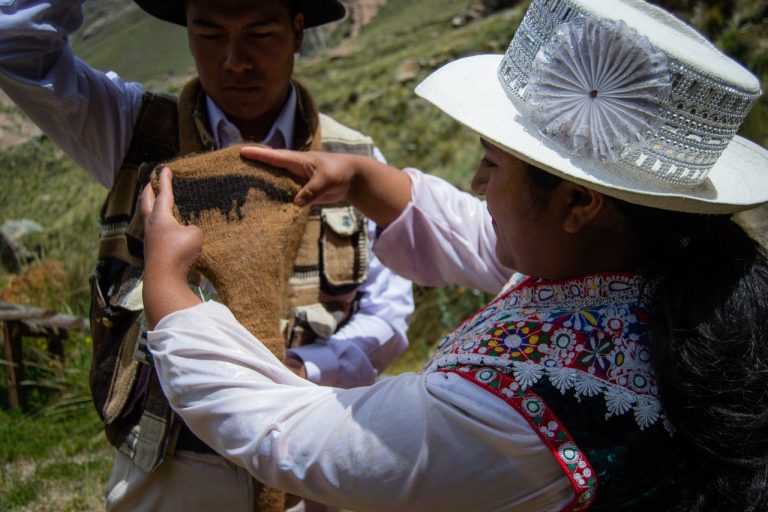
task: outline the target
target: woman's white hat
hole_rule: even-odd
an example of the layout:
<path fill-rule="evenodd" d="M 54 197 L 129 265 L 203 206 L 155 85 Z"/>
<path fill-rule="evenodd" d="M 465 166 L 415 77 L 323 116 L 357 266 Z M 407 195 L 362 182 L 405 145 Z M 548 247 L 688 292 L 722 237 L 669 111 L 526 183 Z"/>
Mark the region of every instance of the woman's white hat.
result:
<path fill-rule="evenodd" d="M 734 134 L 761 93 L 758 78 L 723 54 L 701 35 L 666 11 L 639 0 L 533 0 L 505 55 L 483 55 L 459 59 L 437 70 L 418 86 L 415 92 L 484 138 L 541 169 L 632 203 L 672 210 L 699 213 L 733 213 L 768 202 L 768 150 Z"/>

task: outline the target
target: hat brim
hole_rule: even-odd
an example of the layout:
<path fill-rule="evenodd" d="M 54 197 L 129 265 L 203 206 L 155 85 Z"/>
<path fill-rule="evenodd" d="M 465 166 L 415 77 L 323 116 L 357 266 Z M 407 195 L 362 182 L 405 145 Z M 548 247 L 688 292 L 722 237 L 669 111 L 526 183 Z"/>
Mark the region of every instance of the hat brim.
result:
<path fill-rule="evenodd" d="M 734 138 L 702 184 L 691 188 L 671 190 L 669 184 L 658 182 L 649 177 L 629 176 L 626 170 L 619 171 L 589 159 L 570 156 L 563 150 L 540 135 L 537 129 L 528 123 L 519 109 L 510 101 L 497 78 L 497 71 L 503 55 L 480 55 L 456 60 L 435 71 L 416 88 L 416 93 L 477 134 L 519 158 L 543 170 L 628 202 L 663 209 L 695 213 L 725 214 L 751 209 L 768 201 L 768 151 L 754 143 L 738 136 Z"/>
<path fill-rule="evenodd" d="M 346 13 L 345 7 L 338 0 L 299 0 L 299 9 L 304 15 L 304 28 L 310 28 L 343 19 Z M 152 0 L 134 0 L 142 9 L 156 18 L 179 25 L 186 26 L 186 13 L 185 0 L 168 0 L 164 1 Z"/>

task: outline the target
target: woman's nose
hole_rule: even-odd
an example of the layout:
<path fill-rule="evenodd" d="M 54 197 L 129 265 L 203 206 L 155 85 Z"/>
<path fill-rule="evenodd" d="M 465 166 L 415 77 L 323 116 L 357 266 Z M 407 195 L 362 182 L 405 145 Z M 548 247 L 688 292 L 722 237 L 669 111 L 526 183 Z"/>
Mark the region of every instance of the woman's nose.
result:
<path fill-rule="evenodd" d="M 484 170 L 482 166 L 478 166 L 472 179 L 471 184 L 471 188 L 474 193 L 480 195 L 485 195 L 488 181 L 488 171 Z"/>

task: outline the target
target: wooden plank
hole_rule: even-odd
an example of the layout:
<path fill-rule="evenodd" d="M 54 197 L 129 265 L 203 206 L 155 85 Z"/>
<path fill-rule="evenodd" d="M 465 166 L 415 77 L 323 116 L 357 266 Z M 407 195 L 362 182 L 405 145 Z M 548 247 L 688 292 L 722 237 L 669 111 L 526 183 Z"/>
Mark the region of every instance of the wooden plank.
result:
<path fill-rule="evenodd" d="M 41 319 L 24 320 L 20 322 L 24 327 L 25 335 L 40 336 L 57 335 L 62 331 L 81 331 L 88 330 L 90 324 L 87 320 L 82 318 L 64 315 L 56 315 L 49 318 Z"/>
<path fill-rule="evenodd" d="M 11 363 L 6 367 L 7 374 L 9 405 L 10 409 L 18 409 L 24 406 L 25 402 L 24 390 L 21 385 L 24 375 L 23 369 L 22 348 L 22 339 L 20 329 L 18 324 L 14 322 L 7 322 L 2 324 L 5 350 L 5 359 Z"/>
<path fill-rule="evenodd" d="M 51 317 L 55 315 L 55 311 L 36 308 L 0 308 L 0 321 L 15 321 L 37 319 L 43 319 Z"/>
<path fill-rule="evenodd" d="M 14 304 L 0 301 L 0 322 L 8 321 L 12 322 L 16 321 L 23 322 L 29 332 L 30 335 L 44 334 L 47 328 L 55 332 L 60 329 L 69 330 L 84 330 L 88 329 L 88 321 L 84 318 L 61 314 L 53 310 Z"/>

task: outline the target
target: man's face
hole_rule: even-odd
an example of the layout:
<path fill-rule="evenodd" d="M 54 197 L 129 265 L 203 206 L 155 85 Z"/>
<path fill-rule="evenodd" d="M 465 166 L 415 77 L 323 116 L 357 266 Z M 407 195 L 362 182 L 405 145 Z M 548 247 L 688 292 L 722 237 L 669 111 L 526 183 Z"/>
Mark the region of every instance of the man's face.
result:
<path fill-rule="evenodd" d="M 187 22 L 189 46 L 204 90 L 239 128 L 270 126 L 285 102 L 293 70 L 294 55 L 301 48 L 304 21 L 301 13 L 293 18 L 285 1 L 277 0 L 188 0 L 187 5 Z"/>

